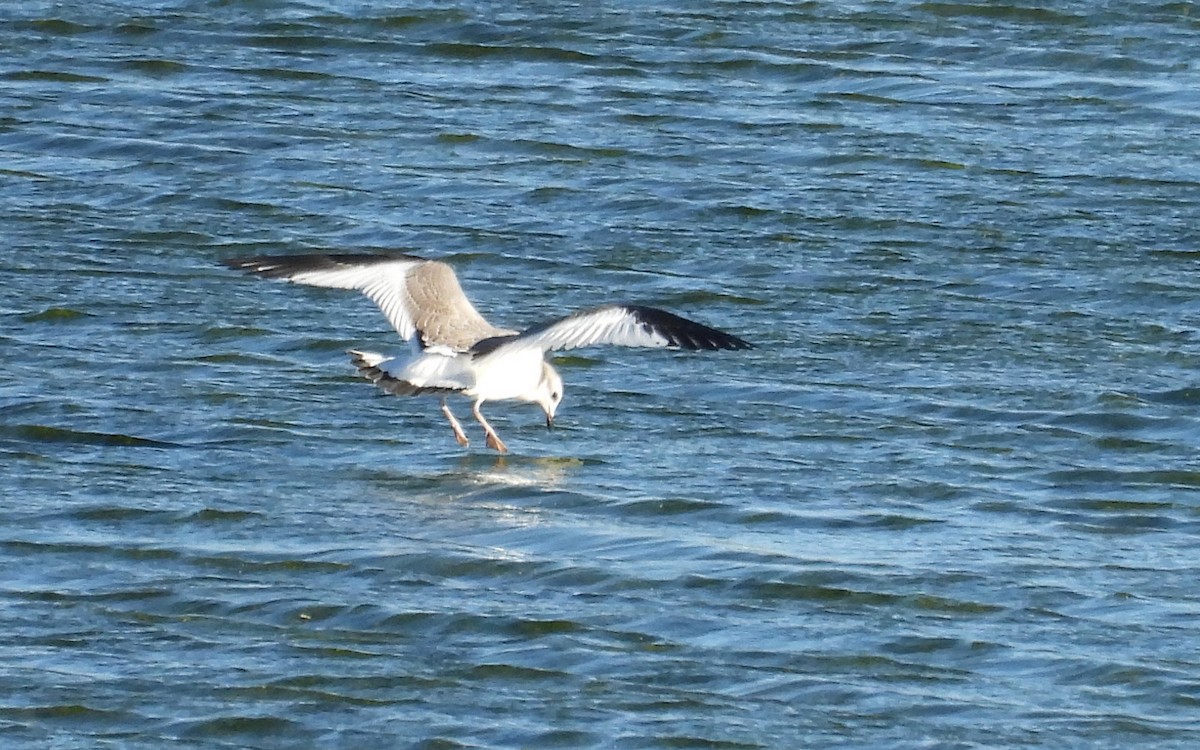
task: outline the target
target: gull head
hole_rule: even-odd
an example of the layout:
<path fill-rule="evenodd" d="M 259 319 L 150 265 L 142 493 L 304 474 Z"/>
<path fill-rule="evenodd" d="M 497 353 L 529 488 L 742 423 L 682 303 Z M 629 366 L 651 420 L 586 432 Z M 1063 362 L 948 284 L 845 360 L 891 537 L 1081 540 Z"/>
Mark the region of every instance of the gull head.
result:
<path fill-rule="evenodd" d="M 538 385 L 535 401 L 541 406 L 546 416 L 546 425 L 548 429 L 553 427 L 554 416 L 557 408 L 562 399 L 564 390 L 563 381 L 558 372 L 548 362 L 543 362 L 542 377 Z"/>

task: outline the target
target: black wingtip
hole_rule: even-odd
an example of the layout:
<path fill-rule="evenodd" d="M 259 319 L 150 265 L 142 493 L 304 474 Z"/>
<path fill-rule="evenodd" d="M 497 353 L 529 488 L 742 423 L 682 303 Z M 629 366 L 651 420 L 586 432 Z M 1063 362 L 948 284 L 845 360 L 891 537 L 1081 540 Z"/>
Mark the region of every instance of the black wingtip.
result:
<path fill-rule="evenodd" d="M 419 261 L 424 259 L 404 253 L 332 253 L 328 254 L 307 254 L 274 256 L 266 255 L 224 259 L 218 262 L 229 268 L 254 274 L 266 278 L 285 278 L 292 275 L 309 271 L 330 270 L 348 266 L 359 266 L 401 260 L 410 260 Z"/>
<path fill-rule="evenodd" d="M 627 305 L 626 308 L 632 312 L 640 324 L 649 331 L 665 337 L 671 346 L 694 351 L 703 350 L 713 351 L 720 350 L 745 350 L 754 348 L 753 344 L 739 337 L 657 308 L 641 305 Z"/>
<path fill-rule="evenodd" d="M 254 274 L 266 278 L 284 278 L 291 274 L 304 270 L 313 270 L 317 267 L 314 258 L 321 256 L 253 256 L 227 259 L 220 260 L 221 264 L 231 269 Z"/>
<path fill-rule="evenodd" d="M 219 263 L 224 266 L 236 270 L 249 270 L 263 260 L 263 257 L 243 257 L 241 258 L 228 258 L 219 260 Z"/>

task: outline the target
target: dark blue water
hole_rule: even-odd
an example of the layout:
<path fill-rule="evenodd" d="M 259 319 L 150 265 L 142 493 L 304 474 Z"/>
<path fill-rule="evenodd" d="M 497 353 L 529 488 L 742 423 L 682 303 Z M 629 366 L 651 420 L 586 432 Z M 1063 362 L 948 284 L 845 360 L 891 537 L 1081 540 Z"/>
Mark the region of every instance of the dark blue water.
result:
<path fill-rule="evenodd" d="M 1195 3 L 782 3 L 438 4 L 180 0 L 176 2 L 13 2 L 0 9 L 0 633 L 0 745 L 18 747 L 1022 748 L 1193 747 L 1200 741 L 1200 334 L 1199 14 Z M 546 432 L 534 406 L 490 404 L 489 416 L 513 452 L 457 447 L 434 401 L 386 397 L 355 376 L 343 350 L 400 346 L 371 303 L 350 293 L 273 284 L 228 272 L 219 260 L 255 253 L 407 251 L 451 262 L 484 315 L 513 327 L 616 298 L 663 306 L 755 341 L 756 350 L 709 355 L 594 349 L 558 361 L 568 385 L 555 432 Z"/>

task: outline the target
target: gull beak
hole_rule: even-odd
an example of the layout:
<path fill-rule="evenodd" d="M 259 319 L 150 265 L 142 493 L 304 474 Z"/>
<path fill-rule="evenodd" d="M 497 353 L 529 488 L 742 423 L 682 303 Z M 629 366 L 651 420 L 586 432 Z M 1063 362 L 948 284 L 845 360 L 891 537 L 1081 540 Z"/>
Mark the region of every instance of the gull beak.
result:
<path fill-rule="evenodd" d="M 553 415 L 548 413 L 546 416 L 546 426 L 548 430 L 553 429 L 554 419 Z"/>

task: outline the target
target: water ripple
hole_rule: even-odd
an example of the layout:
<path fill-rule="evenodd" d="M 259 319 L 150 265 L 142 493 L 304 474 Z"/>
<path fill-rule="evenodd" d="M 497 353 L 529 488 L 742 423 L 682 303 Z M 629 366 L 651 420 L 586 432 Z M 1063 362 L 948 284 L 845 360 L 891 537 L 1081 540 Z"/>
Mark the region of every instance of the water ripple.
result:
<path fill-rule="evenodd" d="M 0 180 L 5 194 L 0 396 L 2 620 L 0 722 L 10 743 L 33 746 L 731 747 L 1191 746 L 1199 729 L 1195 578 L 1198 391 L 1195 21 L 1187 3 L 776 3 L 376 8 L 327 0 L 192 4 L 101 1 L 15 4 L 0 22 Z M 343 350 L 395 341 L 376 311 L 355 296 L 233 278 L 216 261 L 241 254 L 410 251 L 451 260 L 483 313 L 516 326 L 615 297 L 668 307 L 746 336 L 759 347 L 732 357 L 593 350 L 558 361 L 569 382 L 558 431 L 546 432 L 528 407 L 488 404 L 489 416 L 515 449 L 507 458 L 459 448 L 431 403 L 382 397 L 354 377 Z"/>

